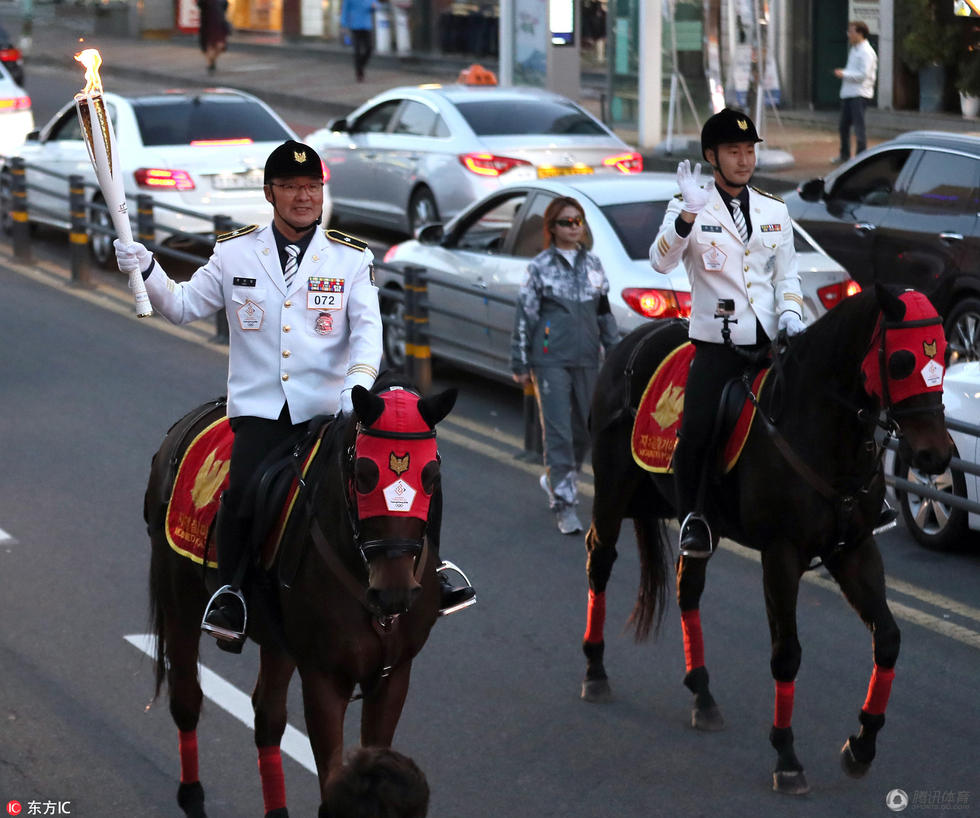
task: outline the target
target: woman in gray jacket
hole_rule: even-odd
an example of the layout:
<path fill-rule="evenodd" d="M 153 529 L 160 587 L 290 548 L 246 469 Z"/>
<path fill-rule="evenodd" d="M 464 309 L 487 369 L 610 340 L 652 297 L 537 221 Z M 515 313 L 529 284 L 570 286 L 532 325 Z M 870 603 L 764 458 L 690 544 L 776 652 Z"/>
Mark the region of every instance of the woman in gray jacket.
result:
<path fill-rule="evenodd" d="M 514 380 L 522 386 L 533 380 L 544 432 L 544 456 L 546 471 L 539 482 L 547 494 L 561 534 L 575 534 L 583 529 L 574 509 L 577 501 L 577 475 L 589 446 L 587 419 L 603 348 L 607 350 L 618 340 L 617 326 L 608 303 L 609 284 L 600 259 L 590 251 L 591 240 L 582 206 L 572 197 L 557 197 L 544 212 L 544 250 L 531 261 L 519 295 L 512 344 L 511 366 Z"/>

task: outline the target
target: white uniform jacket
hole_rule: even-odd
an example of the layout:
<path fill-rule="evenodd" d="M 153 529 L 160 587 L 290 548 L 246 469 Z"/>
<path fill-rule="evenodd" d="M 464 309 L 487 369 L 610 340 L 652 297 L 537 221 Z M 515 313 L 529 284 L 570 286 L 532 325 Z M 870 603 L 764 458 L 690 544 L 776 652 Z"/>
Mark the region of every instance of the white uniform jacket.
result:
<path fill-rule="evenodd" d="M 650 249 L 651 264 L 658 272 L 669 273 L 682 260 L 691 284 L 692 308 L 689 335 L 692 339 L 722 343 L 722 320 L 714 317 L 719 299 L 733 299 L 737 324 L 731 324 L 732 340 L 736 345 L 752 345 L 756 339 L 756 317 L 770 338 L 776 338 L 779 314 L 790 309 L 803 318 L 803 302 L 791 220 L 786 206 L 779 198 L 749 187 L 749 203 L 752 232 L 747 244 L 742 243 L 729 208 L 724 203 L 718 191 L 714 189 L 704 209 L 698 214 L 687 237 L 679 237 L 674 224 L 684 207 L 679 196 L 670 201 L 660 230 Z"/>
<path fill-rule="evenodd" d="M 174 323 L 183 324 L 209 316 L 223 307 L 227 312 L 229 332 L 228 415 L 277 419 L 286 400 L 293 424 L 305 421 L 317 414 L 338 412 L 341 391 L 358 384 L 370 389 L 376 378 L 382 352 L 382 327 L 377 290 L 371 275 L 373 254 L 337 231 L 315 231 L 290 288 L 286 288 L 272 225 L 259 229 L 245 229 L 218 239 L 211 257 L 187 282 L 178 283 L 169 278 L 157 262 L 144 283 L 154 308 Z"/>

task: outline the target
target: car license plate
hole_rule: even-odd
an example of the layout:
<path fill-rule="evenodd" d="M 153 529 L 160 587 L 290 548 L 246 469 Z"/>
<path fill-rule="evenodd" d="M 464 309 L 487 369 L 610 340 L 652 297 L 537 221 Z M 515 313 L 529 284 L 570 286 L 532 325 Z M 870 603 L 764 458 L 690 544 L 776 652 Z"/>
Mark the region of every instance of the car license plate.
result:
<path fill-rule="evenodd" d="M 212 184 L 215 189 L 220 190 L 258 189 L 263 186 L 264 172 L 260 169 L 253 169 L 246 172 L 236 173 L 215 174 L 212 178 Z"/>
<path fill-rule="evenodd" d="M 588 175 L 594 173 L 593 167 L 584 165 L 574 165 L 572 166 L 538 166 L 537 171 L 539 178 L 549 178 L 557 176 L 570 175 Z"/>

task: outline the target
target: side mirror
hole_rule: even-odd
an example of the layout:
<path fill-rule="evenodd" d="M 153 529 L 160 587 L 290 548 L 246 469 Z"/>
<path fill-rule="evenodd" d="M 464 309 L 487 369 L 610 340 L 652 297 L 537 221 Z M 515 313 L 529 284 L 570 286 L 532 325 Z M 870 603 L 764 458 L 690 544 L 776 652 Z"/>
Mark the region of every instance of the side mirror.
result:
<path fill-rule="evenodd" d="M 26 134 L 25 141 L 30 142 L 35 142 L 39 141 L 40 137 L 40 130 L 34 130 Z"/>
<path fill-rule="evenodd" d="M 820 201 L 824 193 L 824 181 L 821 177 L 807 181 L 798 187 L 798 192 L 801 199 L 808 202 L 816 202 Z"/>
<path fill-rule="evenodd" d="M 335 132 L 347 132 L 349 129 L 347 121 L 345 117 L 328 120 L 327 127 L 328 129 Z"/>
<path fill-rule="evenodd" d="M 441 243 L 445 235 L 443 225 L 439 223 L 428 223 L 420 228 L 415 235 L 420 244 L 433 246 Z"/>

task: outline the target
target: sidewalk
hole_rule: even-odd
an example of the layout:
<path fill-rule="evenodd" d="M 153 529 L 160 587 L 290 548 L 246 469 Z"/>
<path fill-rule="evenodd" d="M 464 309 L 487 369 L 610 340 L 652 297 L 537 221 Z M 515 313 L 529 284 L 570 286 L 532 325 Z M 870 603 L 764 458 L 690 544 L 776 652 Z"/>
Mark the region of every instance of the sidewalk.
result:
<path fill-rule="evenodd" d="M 72 55 L 85 46 L 98 48 L 103 56 L 102 75 L 110 89 L 113 78 L 141 78 L 170 86 L 203 87 L 221 85 L 239 88 L 262 98 L 274 107 L 303 107 L 320 112 L 325 120 L 343 115 L 373 95 L 394 86 L 453 82 L 470 60 L 452 56 L 375 54 L 369 63 L 365 82 L 354 82 L 351 50 L 336 42 L 318 41 L 285 42 L 278 34 L 234 33 L 229 42 L 229 51 L 219 59 L 217 72 L 209 76 L 195 37 L 176 34 L 169 39 L 134 39 L 95 32 L 92 11 L 62 5 L 35 7 L 32 47 L 26 57 L 29 86 L 31 64 L 52 64 L 77 67 Z M 774 114 L 768 110 L 762 128 L 765 147 L 789 152 L 794 159 L 792 166 L 775 171 L 761 167 L 755 176 L 757 185 L 783 191 L 806 179 L 824 175 L 831 169 L 830 159 L 838 153 L 837 112 L 788 110 Z M 905 131 L 923 128 L 956 131 L 980 130 L 980 123 L 948 114 L 868 110 L 869 146 Z M 653 151 L 644 151 L 645 169 L 672 171 L 683 157 L 701 160 L 696 134 L 699 130 L 686 109 L 681 123 L 686 133 L 674 136 L 676 148 L 668 158 Z M 604 81 L 602 75 L 587 74 L 580 103 L 598 116 Z M 17 40 L 22 20 L 16 3 L 0 3 L 0 21 Z M 621 138 L 636 145 L 636 131 L 616 129 Z M 495 70 L 494 61 L 486 61 L 485 66 Z"/>

